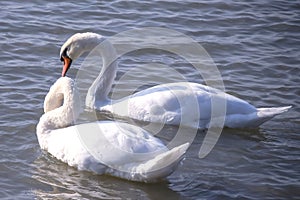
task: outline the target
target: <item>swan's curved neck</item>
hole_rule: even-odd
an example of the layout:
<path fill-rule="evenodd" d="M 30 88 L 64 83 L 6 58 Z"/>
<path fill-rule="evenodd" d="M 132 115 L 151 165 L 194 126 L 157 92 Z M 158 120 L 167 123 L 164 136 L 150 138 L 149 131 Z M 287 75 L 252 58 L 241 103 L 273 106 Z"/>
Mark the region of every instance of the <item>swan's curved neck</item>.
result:
<path fill-rule="evenodd" d="M 37 126 L 37 132 L 41 134 L 49 133 L 48 131 L 56 129 L 65 127 L 73 123 L 79 115 L 81 111 L 80 100 L 75 88 L 73 86 L 73 81 L 70 81 L 69 78 L 63 77 L 58 80 L 50 89 L 48 93 L 45 98 L 44 106 L 45 114 L 41 118 Z M 63 95 L 63 99 L 57 97 L 62 94 Z M 63 106 L 57 106 L 62 105 Z M 55 105 L 55 107 L 52 106 Z M 48 109 L 51 108 L 51 110 Z"/>
<path fill-rule="evenodd" d="M 101 53 L 103 65 L 100 73 L 93 83 L 92 84 L 88 91 L 86 98 L 86 106 L 93 108 L 96 102 L 96 98 L 97 98 L 97 102 L 102 104 L 105 105 L 110 101 L 108 97 L 108 95 L 111 89 L 114 80 L 116 75 L 117 67 L 117 61 L 116 63 L 117 55 L 115 49 L 111 43 L 107 40 L 103 40 L 103 38 L 99 40 L 99 45 L 93 50 L 97 50 Z"/>

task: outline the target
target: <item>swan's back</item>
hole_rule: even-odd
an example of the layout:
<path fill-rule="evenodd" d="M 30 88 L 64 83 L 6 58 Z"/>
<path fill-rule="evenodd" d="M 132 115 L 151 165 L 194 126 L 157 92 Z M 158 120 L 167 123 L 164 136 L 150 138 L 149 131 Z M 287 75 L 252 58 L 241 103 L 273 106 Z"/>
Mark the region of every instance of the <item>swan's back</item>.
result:
<path fill-rule="evenodd" d="M 248 114 L 256 112 L 256 108 L 245 101 L 216 89 L 201 84 L 185 82 L 176 83 L 164 84 L 156 86 L 143 90 L 123 99 L 117 101 L 100 109 L 109 111 L 121 116 L 128 116 L 137 120 L 171 124 L 177 125 L 182 123 L 183 115 L 187 124 L 184 125 L 203 128 L 207 128 L 211 118 L 212 99 L 219 101 L 226 107 L 226 113 L 220 112 L 218 118 L 224 114 L 228 116 L 236 114 Z"/>

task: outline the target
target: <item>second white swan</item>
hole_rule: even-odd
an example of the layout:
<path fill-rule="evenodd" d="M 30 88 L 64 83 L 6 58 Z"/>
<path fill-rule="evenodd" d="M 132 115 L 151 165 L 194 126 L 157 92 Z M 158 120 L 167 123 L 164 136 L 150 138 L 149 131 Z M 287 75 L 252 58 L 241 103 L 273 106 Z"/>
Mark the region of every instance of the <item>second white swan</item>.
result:
<path fill-rule="evenodd" d="M 189 145 L 187 142 L 170 150 L 159 140 L 141 128 L 126 123 L 110 121 L 104 121 L 94 122 L 70 126 L 76 119 L 81 111 L 79 104 L 80 100 L 72 79 L 65 77 L 61 77 L 51 88 L 45 99 L 44 106 L 45 115 L 43 114 L 37 126 L 37 136 L 41 149 L 47 151 L 58 159 L 81 170 L 91 171 L 100 174 L 108 174 L 130 180 L 148 182 L 156 181 L 165 177 L 172 173 L 182 159 Z"/>
<path fill-rule="evenodd" d="M 218 124 L 211 124 L 212 118 L 223 118 L 224 126 L 234 128 L 252 127 L 257 127 L 275 116 L 288 110 L 292 106 L 264 108 L 257 108 L 243 100 L 208 86 L 195 83 L 185 82 L 158 85 L 141 91 L 122 99 L 113 101 L 107 97 L 111 89 L 116 74 L 117 64 L 115 60 L 116 54 L 114 47 L 100 35 L 95 33 L 77 33 L 69 38 L 61 47 L 60 56 L 64 64 L 62 76 L 65 76 L 73 61 L 79 57 L 85 52 L 89 52 L 100 44 L 102 46 L 100 50 L 103 58 L 103 66 L 99 75 L 90 88 L 86 98 L 86 106 L 97 110 L 110 112 L 121 117 L 127 117 L 142 121 L 180 125 L 178 124 L 199 128 L 207 128 Z M 212 114 L 212 101 L 219 101 L 225 109 L 222 116 Z M 218 103 L 213 105 L 218 107 Z"/>

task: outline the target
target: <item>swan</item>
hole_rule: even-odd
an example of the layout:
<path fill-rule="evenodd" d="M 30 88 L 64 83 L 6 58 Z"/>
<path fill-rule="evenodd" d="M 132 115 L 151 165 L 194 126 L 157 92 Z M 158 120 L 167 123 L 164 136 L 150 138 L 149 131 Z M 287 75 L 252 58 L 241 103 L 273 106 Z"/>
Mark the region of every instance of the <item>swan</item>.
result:
<path fill-rule="evenodd" d="M 86 99 L 86 105 L 88 108 L 110 112 L 119 117 L 128 117 L 136 120 L 150 122 L 162 123 L 174 125 L 182 125 L 203 129 L 213 126 L 224 126 L 232 128 L 255 128 L 277 115 L 287 111 L 291 106 L 263 108 L 257 108 L 243 100 L 219 90 L 208 86 L 196 83 L 188 82 L 171 83 L 158 85 L 141 91 L 127 97 L 117 100 L 112 100 L 108 98 L 108 94 L 111 89 L 116 74 L 117 64 L 115 60 L 116 56 L 116 52 L 111 43 L 102 36 L 95 33 L 88 32 L 84 33 L 77 33 L 70 37 L 63 45 L 60 50 L 60 58 L 64 63 L 62 72 L 62 76 L 65 76 L 73 61 L 79 57 L 85 52 L 90 52 L 94 49 L 99 49 L 99 44 L 101 47 L 100 51 L 103 61 L 103 65 L 100 73 L 89 89 Z M 215 100 L 225 107 L 226 111 L 219 115 L 212 115 L 212 100 Z M 224 123 L 217 124 L 210 123 L 212 118 L 223 118 Z M 196 111 L 199 114 L 192 114 Z"/>
<path fill-rule="evenodd" d="M 91 171 L 98 174 L 106 174 L 134 181 L 153 182 L 164 178 L 173 172 L 183 158 L 188 147 L 189 143 L 182 144 L 170 150 L 159 140 L 143 129 L 139 127 L 122 122 L 108 121 L 101 121 L 72 125 L 81 112 L 80 99 L 73 80 L 67 77 L 61 77 L 53 84 L 45 98 L 44 107 L 44 113 L 40 119 L 36 129 L 37 136 L 40 147 L 58 159 L 80 170 Z"/>

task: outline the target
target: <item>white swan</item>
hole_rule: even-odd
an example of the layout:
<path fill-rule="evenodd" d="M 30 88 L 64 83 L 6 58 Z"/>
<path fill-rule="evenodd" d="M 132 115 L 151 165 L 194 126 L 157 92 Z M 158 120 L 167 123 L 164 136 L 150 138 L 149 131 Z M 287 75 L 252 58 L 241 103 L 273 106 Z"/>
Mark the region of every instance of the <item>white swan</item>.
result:
<path fill-rule="evenodd" d="M 70 126 L 78 116 L 81 110 L 79 103 L 80 102 L 76 88 L 74 88 L 72 79 L 65 77 L 61 77 L 51 88 L 45 99 L 44 106 L 45 115 L 43 114 L 37 126 L 37 136 L 41 149 L 45 150 L 61 161 L 65 162 L 72 166 L 76 167 L 80 170 L 86 170 L 101 174 L 108 174 L 130 180 L 147 182 L 151 182 L 165 177 L 173 172 L 183 157 L 189 145 L 187 142 L 170 150 L 159 140 L 141 128 L 125 123 L 109 121 L 102 121 Z"/>
<path fill-rule="evenodd" d="M 95 33 L 77 33 L 68 39 L 61 48 L 60 53 L 61 60 L 64 61 L 62 76 L 66 74 L 71 65 L 72 61 L 76 60 L 82 53 L 91 51 L 100 44 L 102 46 L 100 50 L 102 55 L 103 65 L 101 72 L 90 88 L 86 100 L 86 106 L 101 111 L 108 111 L 121 117 L 129 117 L 137 120 L 170 124 L 191 126 L 199 128 L 207 128 L 214 125 L 210 124 L 212 114 L 211 103 L 213 99 L 222 103 L 226 109 L 224 126 L 233 128 L 256 127 L 275 116 L 288 110 L 292 106 L 265 108 L 256 108 L 247 102 L 238 98 L 208 86 L 195 83 L 185 82 L 158 85 L 144 90 L 119 100 L 110 100 L 107 96 L 110 90 L 116 74 L 117 64 L 114 60 L 116 56 L 115 48 L 100 35 Z M 213 117 L 217 118 L 223 116 L 214 115 Z M 196 110 L 199 114 L 192 114 Z M 195 100 L 197 104 L 195 108 Z"/>

